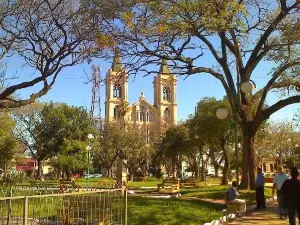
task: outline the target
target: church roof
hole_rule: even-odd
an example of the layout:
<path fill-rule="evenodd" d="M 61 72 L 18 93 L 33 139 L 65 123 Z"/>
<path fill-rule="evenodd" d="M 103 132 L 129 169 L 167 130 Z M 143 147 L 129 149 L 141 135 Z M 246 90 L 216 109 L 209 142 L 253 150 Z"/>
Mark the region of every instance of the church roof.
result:
<path fill-rule="evenodd" d="M 117 72 L 121 72 L 123 70 L 121 61 L 119 55 L 119 53 L 116 49 L 115 54 L 113 59 L 112 68 L 111 66 L 112 71 Z"/>
<path fill-rule="evenodd" d="M 142 103 L 144 103 L 150 107 L 148 108 L 150 108 L 157 112 L 158 114 L 158 111 L 152 104 L 147 101 L 143 94 L 143 92 L 141 92 L 141 95 L 138 101 L 134 103 L 131 107 L 133 108 L 141 104 Z"/>

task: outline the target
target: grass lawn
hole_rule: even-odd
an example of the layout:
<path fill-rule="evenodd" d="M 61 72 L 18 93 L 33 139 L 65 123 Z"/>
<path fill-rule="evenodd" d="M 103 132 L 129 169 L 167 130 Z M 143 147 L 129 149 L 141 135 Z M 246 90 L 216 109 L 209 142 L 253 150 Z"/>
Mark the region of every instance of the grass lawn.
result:
<path fill-rule="evenodd" d="M 206 186 L 208 187 L 192 188 L 190 189 L 186 188 L 181 190 L 182 196 L 183 194 L 182 198 L 195 197 L 203 199 L 225 200 L 226 190 L 227 190 L 229 186 Z M 256 199 L 255 195 L 255 191 L 241 190 L 239 192 L 241 195 L 238 197 L 247 201 L 247 205 L 250 205 L 255 204 Z M 266 198 L 268 198 L 272 197 L 272 189 L 270 188 L 265 188 L 265 194 Z"/>
<path fill-rule="evenodd" d="M 129 188 L 133 188 L 148 187 L 157 187 L 157 183 L 158 184 L 162 183 L 163 179 L 157 180 L 157 178 L 153 177 L 149 177 L 148 176 L 147 181 L 128 181 L 128 184 Z M 205 182 L 201 182 L 199 183 L 202 187 L 203 186 L 206 184 L 220 184 L 220 179 L 216 178 L 210 178 Z"/>
<path fill-rule="evenodd" d="M 221 216 L 221 210 L 225 207 L 221 204 L 216 204 L 198 200 L 176 199 L 160 199 L 137 197 L 128 197 L 128 224 L 133 225 L 189 225 L 199 225 L 212 220 Z"/>

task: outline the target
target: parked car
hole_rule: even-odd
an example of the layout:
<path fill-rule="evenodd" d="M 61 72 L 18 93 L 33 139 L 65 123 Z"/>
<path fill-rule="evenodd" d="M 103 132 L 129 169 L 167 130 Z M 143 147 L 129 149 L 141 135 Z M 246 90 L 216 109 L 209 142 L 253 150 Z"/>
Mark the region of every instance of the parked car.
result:
<path fill-rule="evenodd" d="M 93 174 L 92 177 L 95 178 L 100 178 L 104 175 L 100 174 Z"/>

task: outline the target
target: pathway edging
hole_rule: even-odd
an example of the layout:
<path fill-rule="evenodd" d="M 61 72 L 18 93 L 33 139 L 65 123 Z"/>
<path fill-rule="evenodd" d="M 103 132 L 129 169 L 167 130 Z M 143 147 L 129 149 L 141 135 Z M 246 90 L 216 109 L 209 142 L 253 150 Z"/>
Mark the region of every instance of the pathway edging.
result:
<path fill-rule="evenodd" d="M 218 219 L 213 220 L 210 222 L 205 223 L 204 225 L 218 225 L 222 223 L 230 221 L 236 219 L 236 214 L 228 214 L 223 216 Z M 254 210 L 256 206 L 254 205 L 249 205 L 251 206 L 247 207 L 247 212 L 252 211 Z M 266 199 L 266 203 L 274 201 L 276 198 L 276 197 L 274 198 L 270 198 Z"/>

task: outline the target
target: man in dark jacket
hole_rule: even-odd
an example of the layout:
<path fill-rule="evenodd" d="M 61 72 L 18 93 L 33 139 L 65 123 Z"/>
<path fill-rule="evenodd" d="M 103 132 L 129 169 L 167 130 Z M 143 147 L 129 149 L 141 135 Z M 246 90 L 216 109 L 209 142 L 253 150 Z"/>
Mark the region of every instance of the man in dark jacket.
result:
<path fill-rule="evenodd" d="M 298 215 L 299 225 L 300 223 L 300 194 L 299 196 L 300 190 L 300 182 L 297 178 L 299 174 L 298 169 L 294 167 L 294 168 L 291 169 L 291 179 L 285 181 L 282 186 L 280 190 L 280 191 L 284 197 L 285 201 L 287 205 L 289 217 L 289 221 L 290 225 L 296 225 L 296 211 Z"/>
<path fill-rule="evenodd" d="M 257 171 L 257 175 L 255 184 L 256 188 L 256 201 L 257 205 L 256 210 L 261 210 L 261 209 L 265 210 L 266 208 L 266 206 L 264 192 L 265 179 L 261 168 L 258 168 Z"/>

